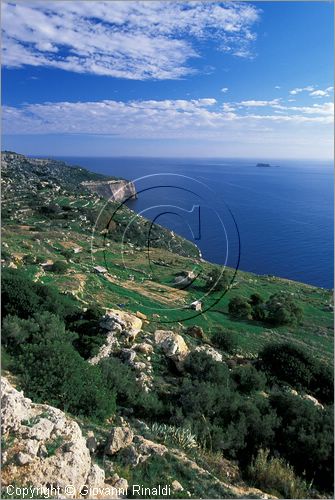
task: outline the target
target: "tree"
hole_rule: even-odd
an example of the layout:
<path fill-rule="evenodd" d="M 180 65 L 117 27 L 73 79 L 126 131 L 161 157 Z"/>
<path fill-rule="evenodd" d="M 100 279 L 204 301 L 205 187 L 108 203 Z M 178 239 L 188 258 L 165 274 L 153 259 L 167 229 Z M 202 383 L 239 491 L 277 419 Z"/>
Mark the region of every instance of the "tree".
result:
<path fill-rule="evenodd" d="M 213 343 L 219 348 L 229 353 L 233 353 L 237 349 L 237 345 L 236 334 L 230 331 L 225 329 L 219 328 L 213 333 L 212 338 Z"/>
<path fill-rule="evenodd" d="M 252 316 L 254 320 L 260 321 L 264 321 L 266 318 L 266 309 L 263 298 L 257 293 L 255 293 L 250 296 L 249 302 L 252 308 Z"/>
<path fill-rule="evenodd" d="M 66 262 L 61 260 L 58 260 L 54 262 L 51 267 L 51 271 L 56 273 L 59 274 L 65 273 L 68 267 L 68 266 Z"/>
<path fill-rule="evenodd" d="M 301 322 L 303 315 L 302 309 L 295 303 L 291 296 L 283 294 L 273 294 L 269 299 L 266 304 L 267 314 L 267 320 L 271 323 L 277 325 L 282 325 L 297 324 Z"/>
<path fill-rule="evenodd" d="M 226 271 L 222 271 L 222 270 L 218 268 L 213 268 L 208 275 L 206 282 L 206 290 L 211 291 L 222 291 L 227 289 L 229 285 L 230 282 L 229 277 Z"/>
<path fill-rule="evenodd" d="M 252 306 L 256 306 L 264 303 L 264 301 L 260 294 L 256 293 L 255 293 L 251 295 L 249 301 L 251 305 Z"/>
<path fill-rule="evenodd" d="M 252 317 L 252 308 L 250 304 L 246 298 L 236 296 L 238 297 L 233 297 L 229 302 L 228 306 L 228 310 L 230 315 L 236 318 L 247 319 L 251 319 Z"/>

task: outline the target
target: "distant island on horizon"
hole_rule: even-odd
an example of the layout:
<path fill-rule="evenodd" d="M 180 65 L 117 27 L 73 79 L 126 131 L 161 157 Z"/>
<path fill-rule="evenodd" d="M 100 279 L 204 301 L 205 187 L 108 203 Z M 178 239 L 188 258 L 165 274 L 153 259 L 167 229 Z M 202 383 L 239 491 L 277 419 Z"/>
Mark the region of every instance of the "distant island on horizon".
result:
<path fill-rule="evenodd" d="M 257 162 L 256 167 L 265 168 L 271 168 L 269 167 L 279 168 L 279 165 L 274 165 L 276 166 L 269 164 L 271 163 L 258 163 Z"/>

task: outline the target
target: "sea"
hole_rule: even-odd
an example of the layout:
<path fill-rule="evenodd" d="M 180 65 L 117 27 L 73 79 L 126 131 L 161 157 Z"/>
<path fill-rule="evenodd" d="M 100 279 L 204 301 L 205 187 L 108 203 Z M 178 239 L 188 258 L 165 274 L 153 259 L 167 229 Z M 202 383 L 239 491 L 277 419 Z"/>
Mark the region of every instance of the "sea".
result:
<path fill-rule="evenodd" d="M 298 160 L 276 160 L 270 162 L 270 167 L 257 165 L 257 161 L 252 160 L 220 159 L 117 157 L 53 157 L 69 164 L 84 167 L 94 172 L 135 181 L 138 194 L 137 200 L 128 200 L 127 205 L 135 211 L 185 237 L 197 245 L 203 258 L 211 262 L 263 275 L 272 275 L 326 288 L 333 288 L 334 259 L 333 248 L 334 235 L 333 230 L 333 166 L 330 162 Z"/>

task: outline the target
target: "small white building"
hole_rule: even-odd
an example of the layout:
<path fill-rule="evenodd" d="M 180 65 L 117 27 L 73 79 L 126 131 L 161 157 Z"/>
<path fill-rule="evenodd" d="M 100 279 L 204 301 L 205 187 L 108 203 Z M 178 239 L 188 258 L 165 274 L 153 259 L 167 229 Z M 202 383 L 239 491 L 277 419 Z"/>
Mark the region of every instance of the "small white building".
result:
<path fill-rule="evenodd" d="M 190 308 L 196 311 L 201 311 L 202 309 L 202 302 L 198 300 L 190 304 Z"/>
<path fill-rule="evenodd" d="M 107 269 L 102 266 L 96 266 L 93 268 L 95 273 L 98 274 L 104 274 L 108 273 Z"/>

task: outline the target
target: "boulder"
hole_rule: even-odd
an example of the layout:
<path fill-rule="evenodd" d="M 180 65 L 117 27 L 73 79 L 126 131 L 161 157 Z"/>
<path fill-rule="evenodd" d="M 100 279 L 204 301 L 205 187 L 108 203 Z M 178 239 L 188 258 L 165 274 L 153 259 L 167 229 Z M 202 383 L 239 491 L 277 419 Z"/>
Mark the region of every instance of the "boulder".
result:
<path fill-rule="evenodd" d="M 205 335 L 202 328 L 201 327 L 196 325 L 191 325 L 193 326 L 188 327 L 186 331 L 186 334 L 191 336 L 194 338 L 202 340 L 205 340 Z"/>
<path fill-rule="evenodd" d="M 126 479 L 122 478 L 119 478 L 112 486 L 118 490 L 118 498 L 126 498 L 127 496 L 128 485 L 128 481 Z"/>
<path fill-rule="evenodd" d="M 120 450 L 128 446 L 132 443 L 134 435 L 132 430 L 128 427 L 114 427 L 111 432 L 108 438 L 105 449 L 105 453 L 108 455 L 112 455 L 116 453 Z"/>
<path fill-rule="evenodd" d="M 165 355 L 173 361 L 178 369 L 182 370 L 183 363 L 189 352 L 189 349 L 182 336 L 171 331 L 156 330 L 154 337 L 156 343 L 163 351 Z"/>
<path fill-rule="evenodd" d="M 173 491 L 176 492 L 180 492 L 184 491 L 184 489 L 180 482 L 176 480 L 174 480 L 173 482 L 172 480 L 171 486 Z"/>
<path fill-rule="evenodd" d="M 2 418 L 3 438 L 7 440 L 10 432 L 11 439 L 8 443 L 6 462 L 2 469 L 2 482 L 3 486 L 17 483 L 23 486 L 34 485 L 45 487 L 51 484 L 59 489 L 64 498 L 66 498 L 65 486 L 73 485 L 76 490 L 80 492 L 90 472 L 92 464 L 89 451 L 86 445 L 86 441 L 78 424 L 58 409 L 48 405 L 32 403 L 30 399 L 24 397 L 23 393 L 18 391 L 3 377 L 1 381 L 2 395 Z M 20 467 L 24 468 L 24 475 Z"/>
<path fill-rule="evenodd" d="M 104 484 L 105 480 L 105 474 L 104 470 L 100 468 L 97 464 L 92 464 L 88 475 L 86 481 L 86 486 L 88 486 L 88 488 L 95 488 L 100 486 Z"/>
<path fill-rule="evenodd" d="M 136 312 L 136 317 L 141 319 L 142 320 L 147 320 L 147 316 L 141 312 L 139 311 Z"/>
<path fill-rule="evenodd" d="M 137 466 L 140 462 L 141 456 L 133 445 L 130 446 L 126 448 L 125 448 L 120 451 L 118 456 L 121 460 L 124 465 L 129 465 L 133 467 Z"/>
<path fill-rule="evenodd" d="M 198 352 L 204 352 L 209 356 L 215 361 L 220 362 L 222 362 L 222 355 L 216 350 L 212 347 L 208 345 L 203 345 L 195 348 L 195 351 Z"/>
<path fill-rule="evenodd" d="M 314 397 L 310 395 L 306 394 L 304 396 L 303 394 L 303 399 L 307 400 L 313 403 L 315 407 L 316 406 L 322 408 L 324 408 L 324 406 Z"/>
<path fill-rule="evenodd" d="M 167 452 L 168 451 L 167 447 L 163 445 L 144 438 L 143 436 L 137 435 L 134 440 L 135 446 L 136 446 L 136 450 L 143 456 L 143 460 L 147 459 L 148 458 L 152 455 L 157 455 L 161 456 Z"/>
<path fill-rule="evenodd" d="M 153 346 L 150 344 L 145 342 L 143 343 L 137 344 L 133 346 L 133 350 L 134 349 L 139 352 L 144 354 L 147 355 L 151 354 L 153 351 Z"/>
<path fill-rule="evenodd" d="M 131 365 L 133 364 L 136 357 L 136 352 L 132 349 L 123 348 L 120 352 L 120 359 L 125 363 Z"/>
<path fill-rule="evenodd" d="M 22 466 L 26 465 L 30 462 L 32 461 L 32 457 L 26 453 L 20 452 L 15 455 L 15 463 L 20 466 Z"/>
<path fill-rule="evenodd" d="M 135 340 L 137 334 L 141 331 L 142 325 L 142 320 L 135 315 L 119 310 L 111 309 L 104 315 L 100 322 L 101 327 L 110 331 L 114 331 L 116 333 L 121 333 L 127 338 Z"/>
<path fill-rule="evenodd" d="M 91 454 L 96 452 L 95 451 L 97 450 L 98 444 L 92 431 L 89 431 L 87 436 L 86 445 L 88 449 Z"/>

